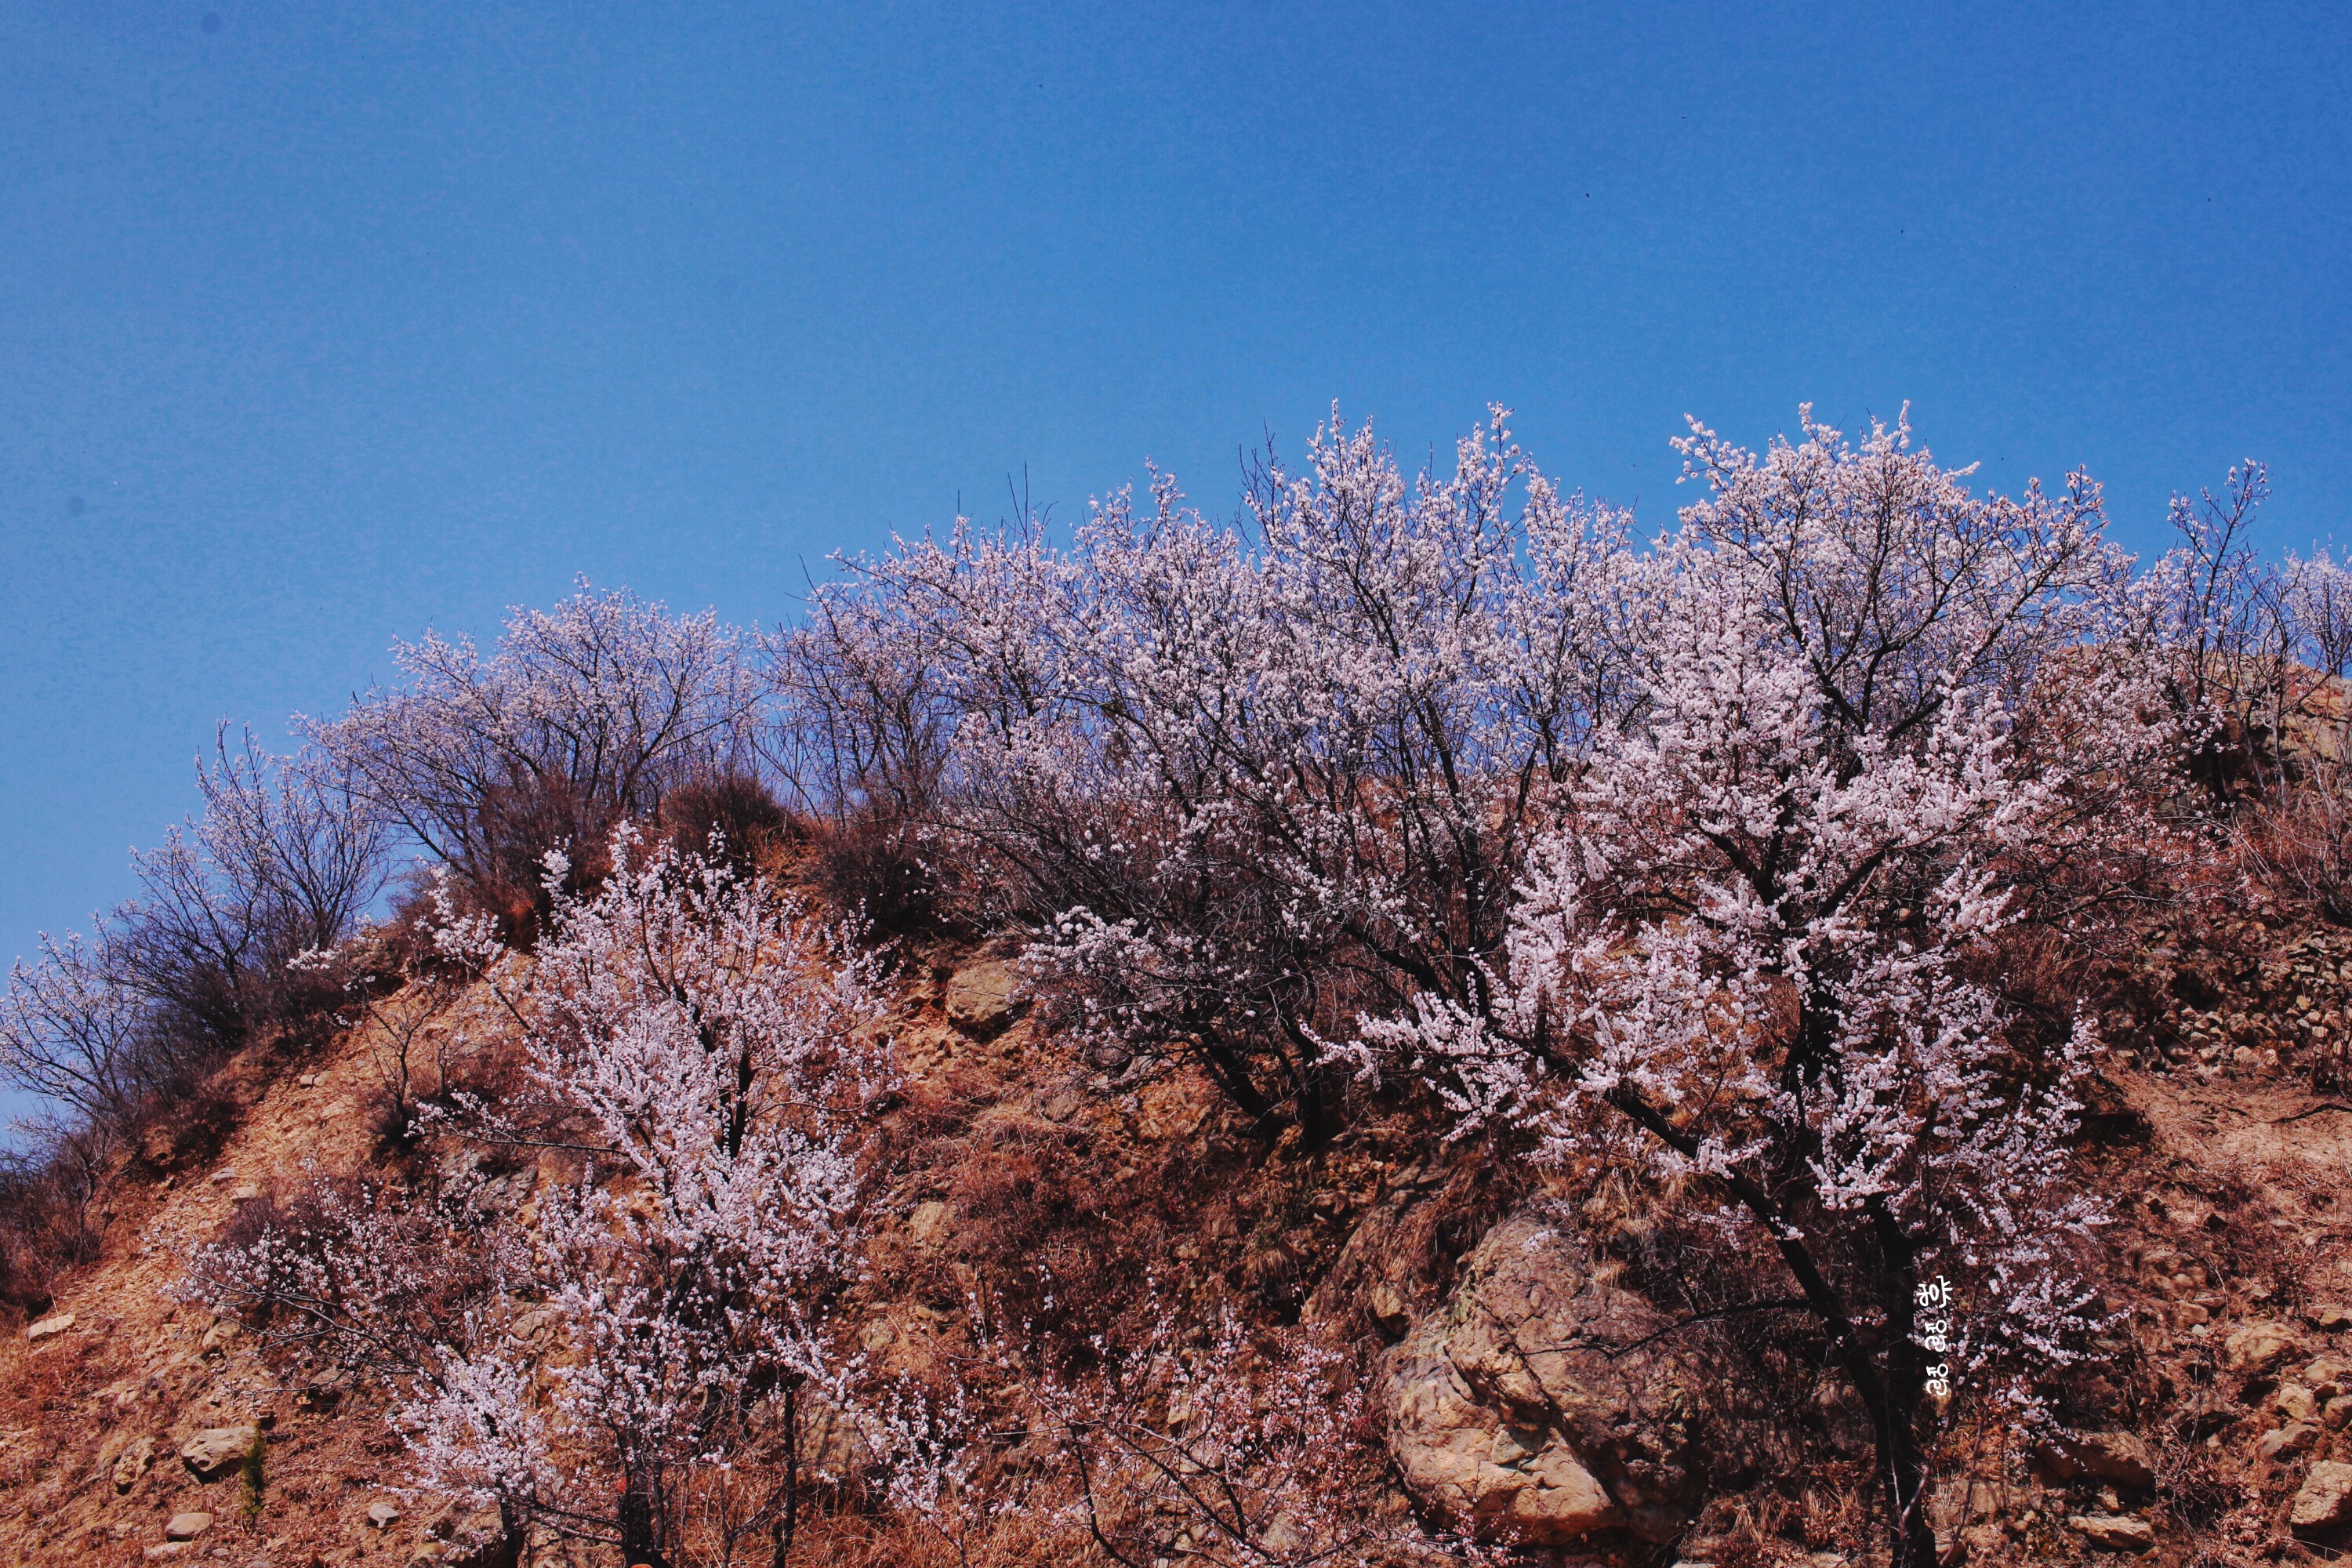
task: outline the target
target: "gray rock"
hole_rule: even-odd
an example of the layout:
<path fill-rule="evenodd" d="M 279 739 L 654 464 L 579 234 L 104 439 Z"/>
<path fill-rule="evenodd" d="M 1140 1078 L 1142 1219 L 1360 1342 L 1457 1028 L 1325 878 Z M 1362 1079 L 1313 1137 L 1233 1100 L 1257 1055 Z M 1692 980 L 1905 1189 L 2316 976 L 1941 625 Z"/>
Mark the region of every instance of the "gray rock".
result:
<path fill-rule="evenodd" d="M 379 1530 L 385 1529 L 401 1517 L 400 1510 L 389 1501 L 380 1500 L 370 1506 L 365 1514 L 368 1524 Z"/>
<path fill-rule="evenodd" d="M 113 1461 L 110 1476 L 117 1493 L 127 1493 L 149 1469 L 154 1458 L 155 1445 L 152 1437 L 142 1436 L 128 1443 Z"/>
<path fill-rule="evenodd" d="M 2133 1434 L 2114 1432 L 2075 1434 L 2044 1442 L 2036 1452 L 2054 1479 L 2069 1481 L 2088 1478 L 2133 1490 L 2148 1490 L 2156 1482 L 2152 1457 L 2145 1442 Z"/>
<path fill-rule="evenodd" d="M 193 1540 L 211 1528 L 215 1517 L 208 1512 L 195 1511 L 185 1511 L 173 1515 L 166 1523 L 164 1532 L 167 1541 L 181 1542 Z"/>
<path fill-rule="evenodd" d="M 2258 1453 L 2265 1461 L 2276 1461 L 2294 1458 L 2313 1449 L 2325 1435 L 2323 1428 L 2314 1424 L 2298 1422 L 2264 1435 L 2258 1445 Z"/>
<path fill-rule="evenodd" d="M 77 1321 L 72 1313 L 62 1313 L 30 1324 L 26 1330 L 27 1341 L 34 1342 L 39 1342 L 70 1330 Z"/>
<path fill-rule="evenodd" d="M 1372 1285 L 1366 1298 L 1367 1316 L 1384 1339 L 1392 1343 L 1404 1338 L 1410 1328 L 1410 1313 L 1403 1297 L 1393 1286 L 1383 1281 Z"/>
<path fill-rule="evenodd" d="M 942 1242 L 950 1235 L 953 1215 L 950 1205 L 934 1199 L 917 1205 L 910 1215 L 908 1226 L 908 1237 L 919 1246 L 933 1247 Z"/>
<path fill-rule="evenodd" d="M 2224 1342 L 2223 1360 L 2229 1371 L 2254 1376 L 2271 1371 L 2300 1347 L 2300 1337 L 2289 1327 L 2273 1321 L 2247 1322 L 2230 1333 Z"/>

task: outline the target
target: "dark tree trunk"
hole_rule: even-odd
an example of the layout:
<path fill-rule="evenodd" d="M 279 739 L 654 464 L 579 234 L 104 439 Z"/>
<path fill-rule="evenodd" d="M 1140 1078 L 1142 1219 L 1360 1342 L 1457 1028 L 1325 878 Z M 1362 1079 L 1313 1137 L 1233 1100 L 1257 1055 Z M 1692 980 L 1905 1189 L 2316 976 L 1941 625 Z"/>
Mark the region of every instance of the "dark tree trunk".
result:
<path fill-rule="evenodd" d="M 641 1474 L 632 1468 L 625 1476 L 619 1509 L 618 1521 L 625 1568 L 672 1568 L 657 1542 L 653 1496 L 648 1483 Z"/>
<path fill-rule="evenodd" d="M 800 1436 L 795 1383 L 787 1382 L 783 1393 L 783 1417 L 786 1436 L 785 1473 L 782 1507 L 772 1528 L 772 1568 L 785 1568 L 796 1534 Z"/>

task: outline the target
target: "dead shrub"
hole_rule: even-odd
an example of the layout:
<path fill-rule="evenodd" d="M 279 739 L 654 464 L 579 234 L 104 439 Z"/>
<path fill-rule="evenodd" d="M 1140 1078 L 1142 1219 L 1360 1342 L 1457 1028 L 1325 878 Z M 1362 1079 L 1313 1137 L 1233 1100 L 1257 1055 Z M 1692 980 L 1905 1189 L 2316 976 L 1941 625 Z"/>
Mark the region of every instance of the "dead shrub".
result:
<path fill-rule="evenodd" d="M 697 776 L 672 789 L 661 801 L 656 816 L 659 832 L 681 858 L 716 858 L 738 870 L 748 872 L 765 863 L 788 840 L 791 825 L 783 809 L 763 782 L 746 772 L 719 772 Z"/>
<path fill-rule="evenodd" d="M 879 936 L 892 937 L 940 932 L 950 926 L 930 837 L 915 819 L 878 806 L 862 807 L 836 818 L 811 820 L 804 829 L 809 843 L 805 872 L 815 891 L 844 914 L 860 918 Z"/>
<path fill-rule="evenodd" d="M 497 923 L 501 938 L 521 952 L 533 948 L 552 910 L 556 891 L 578 897 L 591 895 L 612 870 L 605 846 L 621 814 L 611 803 L 559 776 L 521 775 L 485 789 L 473 807 L 473 854 L 454 864 L 450 888 L 462 912 L 488 914 Z M 564 857 L 563 871 L 550 887 L 550 854 Z"/>

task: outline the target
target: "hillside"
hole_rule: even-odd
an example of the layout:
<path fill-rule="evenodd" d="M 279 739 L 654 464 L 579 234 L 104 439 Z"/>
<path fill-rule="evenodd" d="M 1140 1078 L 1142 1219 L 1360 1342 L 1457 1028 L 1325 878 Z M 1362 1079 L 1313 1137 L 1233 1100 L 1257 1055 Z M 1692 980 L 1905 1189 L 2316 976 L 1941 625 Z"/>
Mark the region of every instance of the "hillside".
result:
<path fill-rule="evenodd" d="M 889 1027 L 908 1081 L 890 1129 L 908 1153 L 870 1245 L 866 1344 L 953 1339 L 971 1284 L 1016 1259 L 1064 1252 L 1109 1275 L 1172 1270 L 1242 1280 L 1263 1300 L 1287 1303 L 1387 1369 L 1400 1475 L 1477 1492 L 1479 1510 L 1548 1529 L 1577 1517 L 1540 1461 L 1499 1469 L 1480 1454 L 1521 1418 L 1480 1384 L 1460 1325 L 1483 1314 L 1504 1343 L 1550 1338 L 1580 1293 L 1621 1271 L 1613 1228 L 1634 1222 L 1565 1185 L 1498 1192 L 1491 1168 L 1408 1163 L 1371 1127 L 1314 1157 L 1252 1152 L 1204 1087 L 1180 1075 L 1129 1092 L 1024 1016 L 1003 962 L 944 948 L 907 967 Z M 2102 1239 L 2097 1289 L 2131 1317 L 2071 1396 L 2089 1436 L 2073 1458 L 2035 1451 L 1998 1429 L 1960 1434 L 1947 1451 L 1945 1535 L 1978 1563 L 2085 1562 L 2152 1542 L 2149 1563 L 2248 1563 L 2298 1555 L 2289 1512 L 2352 1455 L 2352 1107 L 2315 1097 L 2264 1058 L 2304 1018 L 2333 1032 L 2352 1006 L 2352 942 L 2266 928 L 2239 934 L 2263 961 L 2206 1011 L 2133 1019 L 2138 1050 L 2209 1037 L 2220 1064 L 2151 1071 L 2121 1058 L 2105 1068 L 2088 1159 L 2122 1215 Z M 330 1364 L 271 1362 L 236 1324 L 173 1298 L 189 1249 L 313 1166 L 410 1183 L 458 1149 L 391 1154 L 369 1124 L 381 1083 L 359 1030 L 312 1059 L 234 1064 L 237 1125 L 212 1161 L 142 1172 L 106 1226 L 106 1255 L 66 1281 L 48 1317 L 6 1342 L 2 1552 L 24 1563 L 129 1563 L 181 1558 L 278 1564 L 495 1561 L 486 1521 L 403 1484 L 403 1443 L 384 1425 L 383 1392 Z M 1847 1478 L 1828 1467 L 1808 1480 L 1697 1474 L 1691 1514 L 1655 1545 L 1624 1534 L 1583 1542 L 1574 1561 L 1719 1563 L 1869 1561 Z M 1510 1268 L 1461 1268 L 1513 1211 L 1583 1221 L 1514 1289 Z M 941 1548 L 902 1534 L 874 1540 L 854 1514 L 802 1546 L 806 1563 L 877 1562 Z M 2178 993 L 2231 978 L 2219 953 L 2158 950 L 2157 989 Z M 1412 1379 L 1452 1351 L 1470 1397 L 1432 1419 Z M 589 1561 L 551 1542 L 531 1542 L 519 1559 L 531 1564 Z M 259 1486 L 247 1482 L 239 1428 L 260 1434 Z M 1616 1420 L 1654 1403 L 1654 1383 L 1625 1387 Z M 185 1545 L 166 1541 L 173 1520 L 211 1517 Z"/>
<path fill-rule="evenodd" d="M 799 625 L 754 636 L 612 591 L 514 614 L 494 649 L 428 635 L 289 758 L 222 740 L 199 773 L 205 812 L 133 860 L 142 896 L 13 970 L 0 1009 L 0 1074 L 63 1109 L 0 1173 L 0 1296 L 26 1314 L 10 1346 L 5 1526 L 27 1561 L 462 1562 L 635 1568 L 1067 1563 L 1102 1568 L 1622 1568 L 2326 1561 L 2352 1548 L 2352 574 L 2326 555 L 2265 567 L 2244 543 L 2263 472 L 2174 510 L 2181 545 L 2146 563 L 2110 544 L 2094 481 L 1980 497 L 1895 423 L 1739 449 L 1697 426 L 1677 445 L 1701 493 L 1664 535 L 1549 483 L 1495 412 L 1444 476 L 1407 477 L 1369 429 L 1327 426 L 1296 475 L 1267 459 L 1232 524 L 1186 508 L 1171 482 L 1105 500 L 1064 546 L 1038 518 L 900 542 L 815 590 Z"/>

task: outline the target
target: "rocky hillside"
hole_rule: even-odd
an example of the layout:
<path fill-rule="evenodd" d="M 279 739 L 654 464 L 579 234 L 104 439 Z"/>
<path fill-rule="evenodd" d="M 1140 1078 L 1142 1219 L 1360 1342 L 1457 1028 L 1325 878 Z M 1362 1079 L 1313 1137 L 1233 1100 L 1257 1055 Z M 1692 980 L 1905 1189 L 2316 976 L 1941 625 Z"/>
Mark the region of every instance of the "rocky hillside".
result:
<path fill-rule="evenodd" d="M 1118 1291 L 1171 1269 L 1221 1281 L 1264 1310 L 1321 1325 L 1363 1359 L 1391 1463 L 1385 1507 L 1514 1542 L 1528 1561 L 1735 1564 L 1869 1562 L 1867 1439 L 1831 1379 L 1781 1393 L 1811 1429 L 1780 1433 L 1724 1358 L 1737 1347 L 1696 1343 L 1635 1287 L 1652 1219 L 1624 1184 L 1518 1184 L 1466 1148 L 1432 1157 L 1373 1123 L 1316 1152 L 1257 1147 L 1210 1086 L 1176 1072 L 1130 1085 L 1121 1062 L 1077 1058 L 1030 1016 L 1003 955 L 942 948 L 904 966 L 892 1034 L 906 1081 L 889 1129 L 900 1154 L 859 1290 L 866 1346 L 878 1355 L 930 1353 L 957 1339 L 982 1283 L 1052 1258 L 1072 1290 Z M 1949 1559 L 1985 1563 L 2314 1561 L 2352 1534 L 2352 1106 L 2313 1095 L 2292 1068 L 2352 1012 L 2352 946 L 2333 933 L 2244 927 L 2224 950 L 2172 939 L 2151 948 L 2147 1007 L 2106 1064 L 2084 1153 L 2122 1216 L 2103 1237 L 2101 1295 L 2126 1317 L 2094 1373 L 2063 1389 L 2071 1441 L 1960 1424 L 1937 1456 L 1937 1529 Z M 240 1060 L 229 1074 L 237 1122 L 215 1159 L 185 1167 L 152 1148 L 105 1225 L 106 1253 L 59 1289 L 51 1312 L 13 1332 L 5 1352 L 0 1552 L 22 1563 L 115 1564 L 181 1559 L 260 1564 L 603 1562 L 548 1539 L 499 1544 L 496 1521 L 406 1486 L 403 1439 L 384 1423 L 383 1392 L 329 1362 L 266 1359 L 249 1333 L 175 1297 L 188 1251 L 314 1168 L 420 1184 L 459 1149 L 389 1150 L 376 1127 L 380 1067 L 357 1032 L 310 1060 Z M 940 1549 L 876 1524 L 846 1499 L 800 1546 L 805 1563 L 910 1560 Z M 520 1205 L 541 1176 L 526 1168 L 507 1184 Z"/>
<path fill-rule="evenodd" d="M 1981 497 L 1896 424 L 1739 449 L 1696 427 L 1681 445 L 1697 496 L 1664 537 L 1548 483 L 1496 414 L 1443 476 L 1408 478 L 1369 429 L 1328 428 L 1296 475 L 1270 466 L 1234 524 L 1123 492 L 1059 546 L 1039 521 L 900 542 L 817 591 L 796 629 L 767 638 L 610 592 L 515 615 L 493 652 L 428 637 L 290 759 L 221 746 L 200 822 L 137 862 L 143 897 L 13 976 L 0 1016 L 0 1070 L 79 1110 L 6 1189 L 6 1298 L 34 1310 L 9 1339 L 0 1543 L 22 1560 L 824 1567 L 1360 1568 L 2308 1562 L 2352 1552 L 2352 573 L 2326 556 L 2263 568 L 2245 542 L 2262 472 L 2174 512 L 2179 548 L 2137 563 L 2108 542 L 2095 483 Z M 366 922 L 409 850 L 394 920 Z"/>

